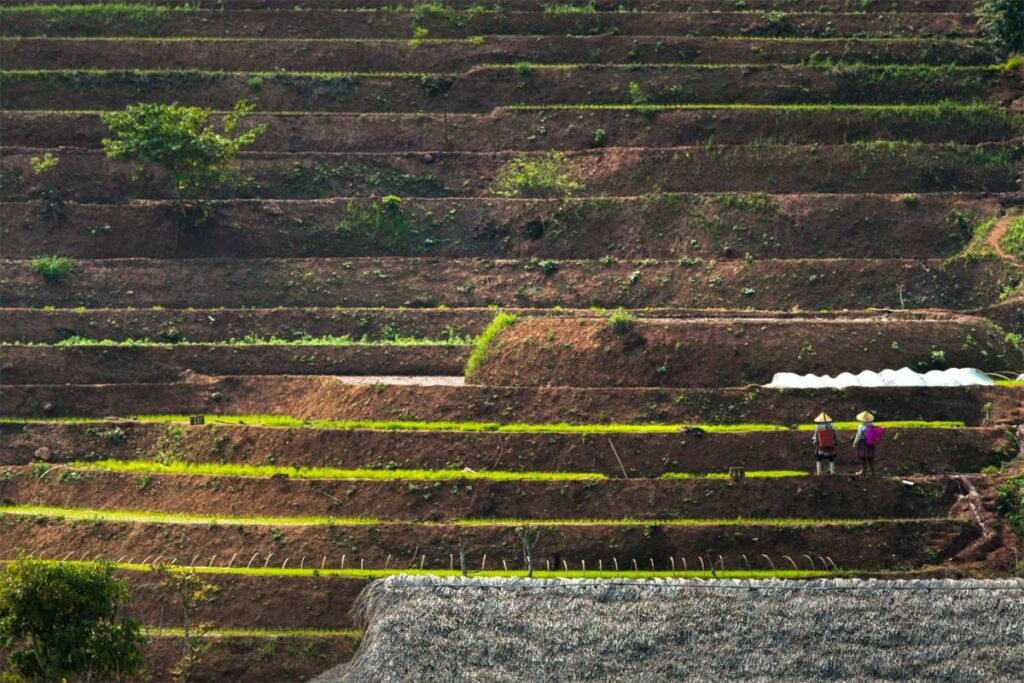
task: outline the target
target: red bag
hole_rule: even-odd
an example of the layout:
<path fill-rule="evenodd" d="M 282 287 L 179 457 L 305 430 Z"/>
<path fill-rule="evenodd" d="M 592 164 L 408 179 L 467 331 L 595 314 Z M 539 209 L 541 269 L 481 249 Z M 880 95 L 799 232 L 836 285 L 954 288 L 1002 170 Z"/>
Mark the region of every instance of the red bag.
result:
<path fill-rule="evenodd" d="M 875 446 L 881 442 L 884 431 L 884 428 L 873 426 L 865 429 L 865 441 L 868 446 Z"/>
<path fill-rule="evenodd" d="M 821 449 L 831 449 L 835 447 L 836 443 L 835 433 L 834 429 L 828 428 L 818 428 L 816 432 L 817 436 L 818 447 Z"/>

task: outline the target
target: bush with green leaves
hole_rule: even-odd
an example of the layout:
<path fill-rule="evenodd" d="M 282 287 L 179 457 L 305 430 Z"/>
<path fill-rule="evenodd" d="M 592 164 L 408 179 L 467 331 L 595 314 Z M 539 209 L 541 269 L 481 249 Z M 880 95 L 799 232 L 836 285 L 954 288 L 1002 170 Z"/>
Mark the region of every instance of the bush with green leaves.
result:
<path fill-rule="evenodd" d="M 1006 53 L 1019 52 L 1024 52 L 1024 3 L 1020 0 L 981 0 L 977 6 L 976 12 L 979 18 L 979 22 L 985 35 L 997 48 Z"/>
<path fill-rule="evenodd" d="M 624 309 L 620 308 L 611 314 L 608 318 L 608 324 L 610 329 L 617 335 L 625 335 L 632 331 L 635 323 L 635 317 L 630 313 Z"/>
<path fill-rule="evenodd" d="M 496 176 L 491 186 L 491 192 L 495 195 L 505 197 L 530 197 L 567 196 L 583 189 L 583 185 L 573 180 L 567 169 L 567 161 L 564 153 L 555 151 L 535 156 L 524 154 L 519 155 L 507 163 Z"/>
<path fill-rule="evenodd" d="M 1000 241 L 1000 246 L 1008 253 L 1019 259 L 1024 260 L 1024 214 L 1010 219 L 1006 232 Z"/>
<path fill-rule="evenodd" d="M 1024 537 L 1024 475 L 1017 475 L 1000 484 L 996 490 L 996 502 L 999 512 L 1003 515 L 1018 534 Z"/>
<path fill-rule="evenodd" d="M 61 284 L 77 271 L 78 267 L 77 261 L 70 257 L 55 255 L 47 255 L 33 258 L 30 264 L 31 269 L 45 281 L 50 284 Z"/>
<path fill-rule="evenodd" d="M 123 111 L 103 113 L 101 117 L 113 136 L 102 141 L 106 155 L 111 158 L 132 160 L 141 164 L 154 163 L 163 167 L 171 177 L 179 204 L 206 196 L 225 184 L 235 180 L 235 158 L 243 148 L 254 143 L 266 126 L 260 125 L 242 131 L 239 127 L 244 117 L 254 108 L 244 100 L 236 103 L 233 111 L 223 116 L 219 131 L 213 120 L 214 114 L 211 109 L 173 104 L 143 103 L 129 106 Z"/>
<path fill-rule="evenodd" d="M 124 582 L 115 578 L 112 564 L 68 564 L 20 558 L 6 564 L 0 573 L 0 638 L 8 657 L 8 671 L 29 680 L 51 682 L 71 679 L 117 681 L 136 676 L 145 669 L 141 649 L 145 641 L 137 621 L 118 617 L 118 610 L 129 601 L 129 591 Z"/>

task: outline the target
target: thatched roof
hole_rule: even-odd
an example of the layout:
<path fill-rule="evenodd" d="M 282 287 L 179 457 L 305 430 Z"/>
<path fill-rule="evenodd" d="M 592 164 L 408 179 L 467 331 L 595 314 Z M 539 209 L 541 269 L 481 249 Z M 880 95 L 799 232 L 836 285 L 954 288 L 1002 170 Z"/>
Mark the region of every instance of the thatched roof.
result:
<path fill-rule="evenodd" d="M 395 576 L 375 582 L 365 590 L 358 603 L 366 634 L 355 659 L 347 668 L 320 681 L 510 681 L 831 680 L 854 681 L 876 680 L 1019 681 L 1024 673 L 1024 581 L 732 580 L 557 580 L 471 579 Z"/>

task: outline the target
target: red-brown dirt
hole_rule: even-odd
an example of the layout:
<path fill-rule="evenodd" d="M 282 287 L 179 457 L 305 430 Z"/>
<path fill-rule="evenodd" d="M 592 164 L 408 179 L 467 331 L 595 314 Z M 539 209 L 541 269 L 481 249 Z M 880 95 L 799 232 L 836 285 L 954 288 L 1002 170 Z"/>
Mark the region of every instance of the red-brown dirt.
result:
<path fill-rule="evenodd" d="M 386 340 L 396 336 L 418 338 L 443 339 L 449 335 L 476 336 L 494 319 L 495 311 L 484 308 L 381 309 L 380 308 L 296 308 L 233 309 L 225 308 L 149 309 L 100 308 L 90 309 L 0 308 L 0 341 L 11 343 L 55 343 L 72 336 L 114 340 L 147 339 L 169 342 L 184 340 L 196 342 L 216 342 L 253 335 L 264 337 L 347 335 L 357 339 Z M 958 318 L 959 313 L 942 310 L 875 310 L 815 312 L 815 317 L 821 319 L 941 320 Z M 749 316 L 749 312 L 720 309 L 648 308 L 643 315 L 656 318 L 701 319 L 725 319 Z M 568 317 L 605 316 L 604 312 L 587 309 L 538 309 L 504 308 L 508 312 L 522 316 L 564 316 Z M 989 316 L 1008 329 L 1015 329 L 1021 324 L 1016 318 L 1016 303 L 1010 302 L 976 314 Z M 757 316 L 778 320 L 806 317 L 803 313 L 788 311 L 760 311 Z"/>
<path fill-rule="evenodd" d="M 0 395 L 0 414 L 8 416 L 109 416 L 141 414 L 185 414 L 208 413 L 237 414 L 279 413 L 305 419 L 412 420 L 572 423 L 798 423 L 827 408 L 835 418 L 855 415 L 868 407 L 882 420 L 957 420 L 971 425 L 1016 423 L 1024 418 L 1024 390 L 1020 386 L 944 388 L 857 388 L 836 392 L 832 390 L 769 390 L 756 387 L 723 389 L 526 388 L 454 386 L 353 385 L 327 377 L 192 377 L 176 383 L 123 385 L 26 385 L 7 387 Z"/>
<path fill-rule="evenodd" d="M 429 345 L 402 346 L 328 345 L 254 345 L 240 346 L 229 345 L 112 346 L 78 346 L 62 347 L 10 346 L 0 347 L 0 371 L 6 385 L 49 383 L 137 383 L 172 381 L 185 372 L 192 371 L 205 374 L 302 375 L 461 375 L 468 352 L 465 346 Z"/>
<path fill-rule="evenodd" d="M 1012 114 L 996 109 L 987 112 L 943 107 L 933 113 L 880 109 L 721 108 L 703 107 L 694 108 L 517 110 L 498 108 L 488 114 L 440 114 L 250 113 L 245 122 L 267 127 L 248 150 L 264 152 L 406 152 L 420 150 L 495 152 L 505 150 L 594 149 L 596 130 L 605 131 L 601 144 L 610 147 L 672 147 L 699 144 L 712 138 L 718 145 L 743 144 L 761 140 L 780 140 L 795 144 L 841 144 L 854 141 L 913 140 L 926 143 L 959 142 L 970 144 L 1009 139 L 1019 135 L 1023 125 Z M 66 147 L 99 148 L 108 131 L 96 113 L 0 111 L 5 143 L 13 147 Z"/>
<path fill-rule="evenodd" d="M 81 523 L 6 515 L 0 521 L 11 546 L 46 558 L 81 557 L 140 562 L 147 560 L 191 562 L 207 565 L 213 558 L 217 566 L 247 566 L 296 567 L 339 569 L 344 555 L 345 569 L 409 568 L 458 569 L 458 545 L 462 540 L 470 569 L 479 570 L 487 554 L 487 567 L 523 568 L 522 546 L 513 526 L 464 526 L 408 524 L 357 526 L 340 524 L 273 528 L 268 526 L 145 524 L 106 521 Z M 652 558 L 657 569 L 670 569 L 672 556 L 678 569 L 699 567 L 698 555 L 721 555 L 727 569 L 744 569 L 743 554 L 751 567 L 767 569 L 773 564 L 790 568 L 783 556 L 790 555 L 805 569 L 810 568 L 802 555 L 829 556 L 838 566 L 868 570 L 917 567 L 935 557 L 950 558 L 979 536 L 978 527 L 967 521 L 949 519 L 798 526 L 742 525 L 723 527 L 644 524 L 628 525 L 544 525 L 535 546 L 539 567 L 563 568 L 563 560 L 578 570 L 584 561 L 590 569 L 614 567 L 613 557 L 626 570 L 634 559 L 648 569 Z M 363 579 L 221 575 L 210 575 L 208 579 L 240 588 L 234 595 L 227 593 L 214 614 L 219 625 L 343 628 L 349 625 L 347 605 L 363 584 Z M 304 599 L 304 585 L 335 594 L 330 600 L 309 599 L 304 612 L 273 615 L 281 602 L 248 604 L 243 588 L 262 593 L 272 586 L 286 586 L 293 580 L 298 594 L 265 591 L 271 599 Z M 153 608 L 141 608 L 152 622 Z M 155 586 L 145 593 L 156 594 Z"/>
<path fill-rule="evenodd" d="M 768 321 L 761 319 L 698 322 L 637 320 L 628 330 L 616 331 L 609 320 L 582 319 L 526 318 L 501 330 L 486 349 L 486 355 L 470 379 L 476 384 L 504 386 L 657 386 L 676 387 L 737 386 L 768 383 L 776 372 L 827 375 L 904 368 L 923 370 L 936 368 L 935 353 L 944 354 L 938 367 L 975 368 L 995 372 L 1010 372 L 1021 366 L 1022 351 L 1007 340 L 1005 332 L 983 319 L 965 318 L 959 321 L 930 322 L 926 321 Z"/>
<path fill-rule="evenodd" d="M 0 477 L 0 497 L 6 504 L 106 508 L 115 500 L 117 509 L 225 515 L 368 517 L 393 520 L 516 519 L 570 519 L 775 518 L 783 517 L 832 519 L 937 517 L 947 513 L 956 496 L 952 482 L 944 478 L 916 479 L 916 486 L 908 487 L 893 479 L 851 477 L 750 479 L 738 484 L 719 479 L 625 479 L 554 481 L 453 480 L 449 481 L 307 480 L 278 477 L 265 478 L 127 474 L 87 470 L 61 477 L 64 468 L 42 478 L 26 467 L 6 467 Z"/>
<path fill-rule="evenodd" d="M 212 221 L 201 230 L 180 229 L 180 217 L 171 202 L 136 201 L 126 205 L 64 203 L 62 219 L 55 222 L 42 201 L 0 205 L 6 218 L 0 232 L 7 258 L 30 258 L 38 254 L 58 253 L 79 258 L 150 258 L 217 257 L 425 255 L 453 257 L 578 258 L 644 258 L 674 256 L 725 259 L 754 258 L 885 257 L 895 255 L 920 258 L 953 255 L 962 249 L 973 225 L 958 226 L 957 217 L 970 216 L 975 222 L 999 214 L 1001 202 L 989 196 L 935 193 L 914 196 L 909 202 L 904 195 L 679 195 L 592 200 L 406 199 L 401 204 L 402 225 L 383 237 L 371 219 L 379 202 L 365 199 L 224 201 L 211 203 Z"/>
<path fill-rule="evenodd" d="M 946 42 L 913 40 L 793 39 L 694 38 L 670 36 L 604 36 L 491 36 L 481 42 L 419 42 L 369 40 L 365 42 L 257 39 L 133 40 L 68 40 L 37 38 L 8 39 L 6 68 L 20 70 L 73 68 L 85 63 L 96 69 L 202 69 L 226 71 L 262 71 L 269 63 L 282 70 L 344 72 L 357 63 L 362 71 L 421 71 L 460 72 L 480 64 L 551 63 L 714 64 L 799 63 L 812 59 L 860 63 L 991 64 L 995 55 L 980 43 Z"/>
<path fill-rule="evenodd" d="M 522 75 L 510 65 L 477 67 L 462 73 L 360 73 L 317 75 L 284 72 L 263 74 L 210 72 L 54 71 L 13 72 L 6 76 L 0 103 L 6 109 L 94 110 L 123 108 L 140 100 L 203 105 L 217 109 L 230 109 L 240 99 L 253 100 L 260 109 L 272 111 L 402 112 L 433 111 L 489 112 L 499 105 L 634 104 L 639 89 L 650 104 L 735 104 L 834 103 L 869 104 L 932 103 L 946 99 L 960 101 L 981 100 L 1006 106 L 1022 95 L 1021 83 L 1012 70 L 912 70 L 894 75 L 871 72 L 871 67 L 827 68 L 795 65 L 717 66 L 699 65 L 641 66 L 597 65 L 536 67 Z"/>
<path fill-rule="evenodd" d="M 854 308 L 870 305 L 895 308 L 975 308 L 993 303 L 1005 286 L 1019 281 L 1019 272 L 990 259 L 948 263 L 942 260 L 878 259 L 777 260 L 687 262 L 560 261 L 554 273 L 545 274 L 539 264 L 500 260 L 381 257 L 342 259 L 204 259 L 186 260 L 114 259 L 80 262 L 65 283 L 46 283 L 25 260 L 0 260 L 0 296 L 8 307 L 109 307 L 270 307 L 277 306 L 412 307 L 514 305 L 522 307 L 630 307 L 661 306 L 812 310 Z"/>
<path fill-rule="evenodd" d="M 744 467 L 749 470 L 812 469 L 809 431 L 778 432 L 711 433 L 695 436 L 682 433 L 520 433 L 267 428 L 219 423 L 214 416 L 205 427 L 116 421 L 100 423 L 0 423 L 0 465 L 19 465 L 32 462 L 38 449 L 46 447 L 50 463 L 100 458 L 134 459 L 160 457 L 192 462 L 242 463 L 253 465 L 287 465 L 305 467 L 439 469 L 454 467 L 480 470 L 597 472 L 619 478 L 624 467 L 630 477 L 651 477 L 674 471 L 705 473 L 726 471 L 730 467 Z M 884 474 L 970 472 L 1008 460 L 1017 454 L 1016 440 L 1006 428 L 928 429 L 889 427 L 875 466 Z M 841 431 L 840 472 L 859 466 L 851 447 L 853 434 Z M 622 465 L 613 456 L 618 452 Z"/>
<path fill-rule="evenodd" d="M 147 17 L 123 17 L 21 13 L 6 16 L 2 33 L 6 36 L 88 36 L 93 35 L 144 36 L 166 35 L 284 37 L 299 35 L 309 38 L 362 38 L 379 37 L 412 38 L 417 25 L 428 30 L 431 38 L 515 34 L 564 36 L 609 33 L 628 35 L 771 35 L 783 32 L 787 35 L 900 35 L 904 36 L 971 35 L 976 32 L 976 19 L 972 14 L 940 13 L 813 13 L 788 15 L 784 28 L 773 25 L 762 13 L 727 12 L 587 13 L 500 12 L 471 15 L 456 23 L 444 17 L 428 16 L 418 19 L 413 14 L 387 11 L 346 12 L 315 10 L 297 12 L 290 8 L 278 10 L 200 10 Z"/>

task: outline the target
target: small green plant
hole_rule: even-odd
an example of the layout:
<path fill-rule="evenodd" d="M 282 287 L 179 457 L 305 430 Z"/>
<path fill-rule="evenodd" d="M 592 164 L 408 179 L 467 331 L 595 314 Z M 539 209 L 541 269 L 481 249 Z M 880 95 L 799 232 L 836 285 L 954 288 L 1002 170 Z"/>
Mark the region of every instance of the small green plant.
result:
<path fill-rule="evenodd" d="M 533 71 L 533 66 L 530 62 L 522 61 L 515 64 L 515 70 L 518 75 L 523 76 L 527 76 Z"/>
<path fill-rule="evenodd" d="M 650 104 L 650 99 L 637 82 L 630 82 L 628 86 L 632 104 L 640 106 Z"/>
<path fill-rule="evenodd" d="M 917 206 L 920 200 L 918 195 L 911 193 L 907 193 L 902 195 L 901 200 L 903 204 L 909 208 L 913 208 Z"/>
<path fill-rule="evenodd" d="M 48 284 L 61 284 L 78 271 L 77 261 L 70 257 L 55 255 L 34 257 L 30 263 L 30 268 Z"/>
<path fill-rule="evenodd" d="M 635 317 L 623 308 L 620 308 L 609 315 L 607 323 L 612 332 L 620 336 L 626 335 L 634 329 Z"/>
<path fill-rule="evenodd" d="M 483 363 L 488 357 L 492 350 L 492 346 L 498 333 L 514 324 L 518 320 L 514 314 L 499 313 L 479 336 L 467 361 L 464 374 L 467 380 L 472 380 Z"/>
<path fill-rule="evenodd" d="M 242 149 L 254 143 L 266 127 L 261 125 L 242 130 L 238 127 L 254 106 L 241 99 L 236 103 L 232 112 L 223 116 L 221 130 L 217 130 L 211 119 L 214 115 L 211 109 L 173 104 L 144 103 L 129 106 L 123 111 L 103 113 L 100 118 L 108 127 L 113 136 L 102 141 L 105 153 L 110 158 L 131 160 L 140 164 L 155 163 L 163 167 L 170 175 L 179 207 L 183 208 L 187 202 L 207 196 L 226 183 L 235 181 L 235 159 Z"/>
<path fill-rule="evenodd" d="M 567 161 L 564 153 L 555 151 L 532 157 L 523 153 L 510 161 L 498 172 L 491 186 L 492 195 L 506 197 L 526 197 L 567 196 L 583 189 L 582 185 L 572 179 L 567 170 Z"/>
<path fill-rule="evenodd" d="M 47 151 L 42 157 L 34 156 L 30 158 L 30 164 L 35 174 L 39 175 L 50 171 L 56 167 L 61 159 Z"/>
<path fill-rule="evenodd" d="M 996 504 L 999 511 L 1008 521 L 1017 533 L 1024 536 L 1024 475 L 1017 475 L 1000 484 L 996 490 Z"/>
<path fill-rule="evenodd" d="M 591 145 L 594 147 L 602 147 L 606 144 L 607 140 L 607 136 L 606 131 L 602 128 L 597 128 L 594 132 Z"/>
<path fill-rule="evenodd" d="M 559 269 L 559 261 L 551 259 L 542 260 L 537 263 L 538 268 L 546 275 L 554 274 Z"/>

